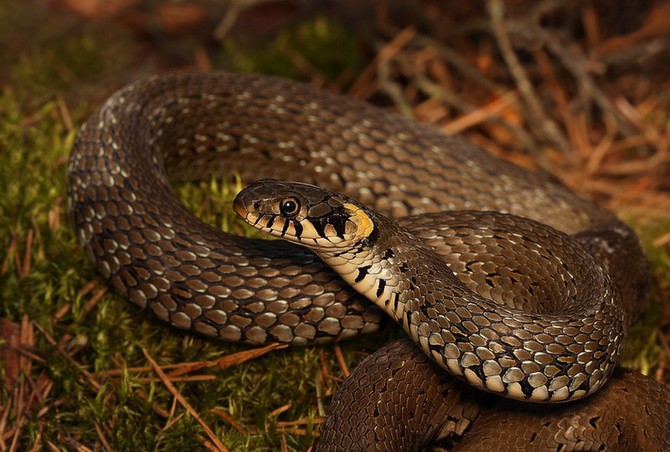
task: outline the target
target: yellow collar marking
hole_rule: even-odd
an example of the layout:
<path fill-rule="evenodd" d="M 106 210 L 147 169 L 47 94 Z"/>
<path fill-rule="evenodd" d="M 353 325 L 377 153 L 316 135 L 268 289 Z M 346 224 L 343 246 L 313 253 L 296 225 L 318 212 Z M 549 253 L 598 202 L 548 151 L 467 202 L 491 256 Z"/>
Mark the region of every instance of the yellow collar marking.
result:
<path fill-rule="evenodd" d="M 352 221 L 357 224 L 358 228 L 357 234 L 362 237 L 367 237 L 371 234 L 374 229 L 374 223 L 370 218 L 363 210 L 356 206 L 350 203 L 344 203 L 343 205 L 346 209 L 352 213 Z"/>

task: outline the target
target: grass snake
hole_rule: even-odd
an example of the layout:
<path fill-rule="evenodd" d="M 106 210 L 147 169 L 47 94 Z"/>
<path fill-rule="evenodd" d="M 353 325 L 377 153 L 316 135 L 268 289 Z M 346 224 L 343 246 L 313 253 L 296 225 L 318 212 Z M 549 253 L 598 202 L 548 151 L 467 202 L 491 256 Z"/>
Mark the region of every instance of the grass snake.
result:
<path fill-rule="evenodd" d="M 450 434 L 465 435 L 457 447 L 588 449 L 625 447 L 663 450 L 670 447 L 670 390 L 644 377 L 614 369 L 625 332 L 640 310 L 648 280 L 646 260 L 634 233 L 611 213 L 571 193 L 545 174 L 533 174 L 495 158 L 466 141 L 370 105 L 290 81 L 265 76 L 217 73 L 152 76 L 129 85 L 111 96 L 81 128 L 69 162 L 68 201 L 78 239 L 100 273 L 135 304 L 176 327 L 223 340 L 258 344 L 280 342 L 301 345 L 328 342 L 378 330 L 386 312 L 398 321 L 414 340 L 390 344 L 366 359 L 338 391 L 317 447 L 324 450 L 410 450 Z M 245 205 L 239 196 L 235 209 L 260 227 L 317 249 L 317 253 L 295 243 L 241 238 L 213 229 L 190 214 L 173 194 L 170 182 L 238 174 L 246 181 L 269 178 L 316 184 L 324 188 L 265 181 L 251 186 L 246 193 L 265 196 Z M 463 381 L 509 398 L 535 402 L 579 401 L 551 406 L 505 400 L 469 387 Z M 300 222 L 288 209 L 277 195 L 296 203 Z"/>

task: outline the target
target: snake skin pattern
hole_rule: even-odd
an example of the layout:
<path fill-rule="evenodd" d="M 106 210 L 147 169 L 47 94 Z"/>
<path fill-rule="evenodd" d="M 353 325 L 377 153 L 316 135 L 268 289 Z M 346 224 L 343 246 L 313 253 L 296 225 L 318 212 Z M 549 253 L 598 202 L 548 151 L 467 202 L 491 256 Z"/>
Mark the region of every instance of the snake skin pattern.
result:
<path fill-rule="evenodd" d="M 387 345 L 362 361 L 336 393 L 327 418 L 321 429 L 317 451 L 363 450 L 368 451 L 411 451 L 436 441 L 459 438 L 458 443 L 448 449 L 456 451 L 575 450 L 670 451 L 669 419 L 670 409 L 670 389 L 640 374 L 616 369 L 608 383 L 592 396 L 572 403 L 557 404 L 552 406 L 524 403 L 498 397 L 479 391 L 459 380 L 454 379 L 418 350 L 413 342 L 406 340 Z"/>
<path fill-rule="evenodd" d="M 323 343 L 377 330 L 384 313 L 370 304 L 311 252 L 288 242 L 241 239 L 216 230 L 193 217 L 172 194 L 169 182 L 238 173 L 246 181 L 269 177 L 315 183 L 353 197 L 381 213 L 396 217 L 448 210 L 494 210 L 531 218 L 575 236 L 603 263 L 626 301 L 624 323 L 633 322 L 647 282 L 646 262 L 634 234 L 613 215 L 581 199 L 543 175 L 533 175 L 494 158 L 467 142 L 369 105 L 292 82 L 260 76 L 213 73 L 152 77 L 135 83 L 114 94 L 82 127 L 69 163 L 69 204 L 79 241 L 104 277 L 136 304 L 176 327 L 225 340 L 259 344 L 273 341 L 295 344 Z M 517 290 L 523 284 L 508 275 L 491 275 L 483 262 L 466 258 L 463 262 L 479 286 L 506 280 L 508 285 L 490 292 Z M 449 233 L 437 227 L 420 229 L 420 218 L 401 224 L 415 234 L 434 241 Z M 526 429 L 542 436 L 542 427 L 529 424 Z M 408 420 L 394 417 L 392 423 L 399 429 Z M 455 237 L 456 242 L 467 246 L 467 239 Z M 511 295 L 495 295 L 506 303 Z M 489 252 L 475 248 L 473 254 Z"/>
<path fill-rule="evenodd" d="M 313 251 L 348 283 L 398 322 L 427 355 L 452 374 L 463 377 L 473 386 L 514 399 L 542 402 L 556 402 L 581 398 L 598 390 L 614 369 L 623 338 L 624 321 L 619 294 L 604 271 L 582 247 L 572 243 L 568 236 L 534 221 L 506 214 L 467 212 L 430 215 L 430 224 L 443 225 L 461 239 L 467 238 L 467 252 L 478 249 L 492 259 L 476 258 L 467 262 L 466 267 L 483 266 L 484 279 L 499 275 L 509 279 L 486 297 L 470 289 L 431 247 L 389 219 L 357 204 L 355 200 L 312 185 L 261 179 L 238 193 L 233 208 L 249 223 L 268 234 L 306 246 Z M 455 217 L 470 217 L 454 227 Z M 449 254 L 460 254 L 456 243 Z M 523 300 L 518 307 L 514 302 L 516 298 Z M 495 298 L 507 294 L 510 300 Z M 511 291 L 502 291 L 507 286 L 513 286 Z"/>

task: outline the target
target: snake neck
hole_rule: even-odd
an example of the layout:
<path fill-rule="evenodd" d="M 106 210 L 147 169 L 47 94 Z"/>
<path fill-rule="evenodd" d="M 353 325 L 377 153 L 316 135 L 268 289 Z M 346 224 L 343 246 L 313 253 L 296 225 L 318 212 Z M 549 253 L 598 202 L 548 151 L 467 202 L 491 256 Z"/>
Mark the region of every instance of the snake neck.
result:
<path fill-rule="evenodd" d="M 409 332 L 409 316 L 408 309 L 414 300 L 427 305 L 441 302 L 443 296 L 433 290 L 430 281 L 426 281 L 426 275 L 431 275 L 440 280 L 440 287 L 447 286 L 454 288 L 463 293 L 469 290 L 453 273 L 443 259 L 422 241 L 386 217 L 367 211 L 374 223 L 374 234 L 364 238 L 347 250 L 315 250 L 317 254 L 351 286 L 382 309 Z"/>

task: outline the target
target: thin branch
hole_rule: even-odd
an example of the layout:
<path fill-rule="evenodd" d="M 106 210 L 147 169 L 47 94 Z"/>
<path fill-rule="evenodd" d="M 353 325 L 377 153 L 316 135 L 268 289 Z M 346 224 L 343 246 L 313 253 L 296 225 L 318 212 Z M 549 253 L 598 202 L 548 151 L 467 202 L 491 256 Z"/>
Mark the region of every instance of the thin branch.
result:
<path fill-rule="evenodd" d="M 529 79 L 514 51 L 503 19 L 504 7 L 502 0 L 488 0 L 488 7 L 492 29 L 503 57 L 516 83 L 522 98 L 530 110 L 530 114 L 527 119 L 533 128 L 543 133 L 558 149 L 566 151 L 570 149 L 569 143 L 557 124 L 546 115 Z"/>

